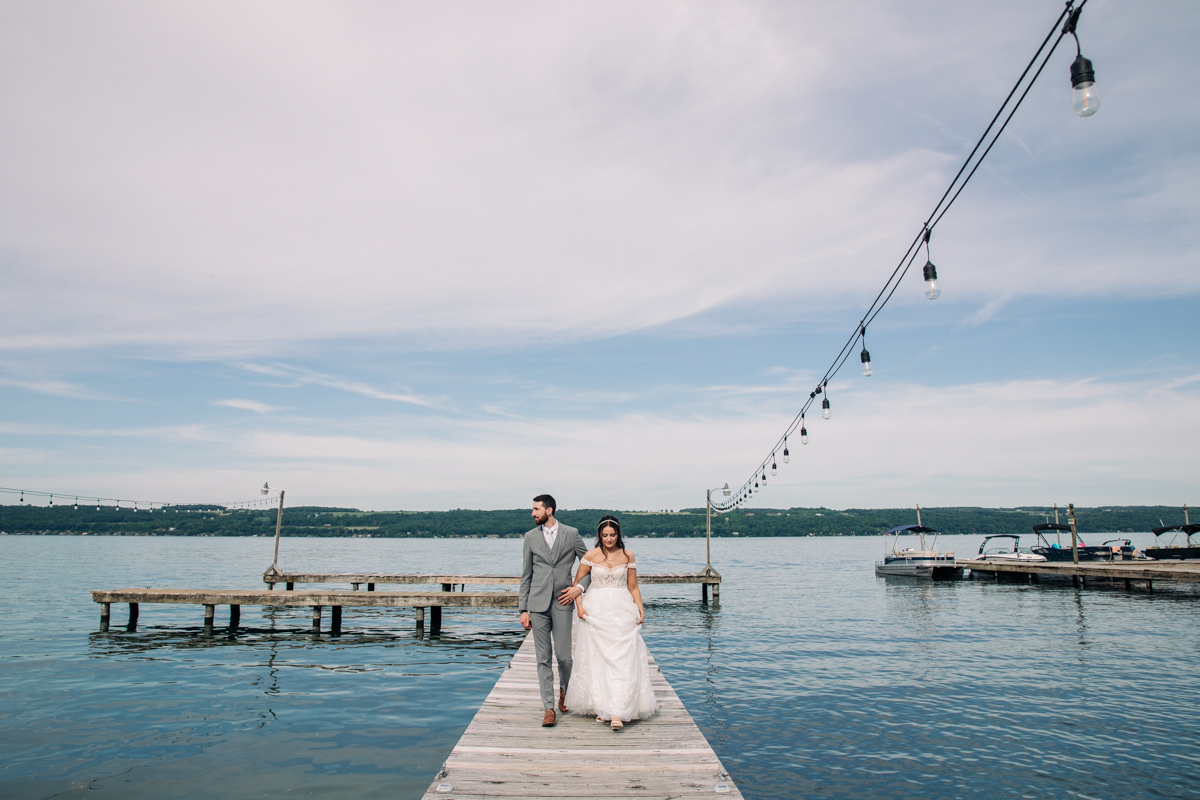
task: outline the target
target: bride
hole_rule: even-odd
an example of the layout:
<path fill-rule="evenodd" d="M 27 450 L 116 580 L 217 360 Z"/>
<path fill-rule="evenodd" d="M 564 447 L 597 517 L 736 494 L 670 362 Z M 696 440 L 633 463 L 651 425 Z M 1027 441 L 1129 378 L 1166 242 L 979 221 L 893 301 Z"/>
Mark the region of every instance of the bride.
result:
<path fill-rule="evenodd" d="M 599 521 L 597 545 L 582 558 L 574 581 L 576 585 L 591 571 L 591 584 L 585 596 L 578 598 L 575 604 L 580 623 L 573 627 L 573 671 L 566 698 L 567 704 L 581 714 L 595 714 L 599 722 L 610 722 L 613 730 L 621 730 L 624 721 L 648 717 L 656 711 L 657 703 L 651 686 L 648 650 L 641 636 L 640 627 L 644 619 L 644 609 L 636 576 L 636 565 L 633 555 L 625 549 L 618 520 L 609 514 Z"/>

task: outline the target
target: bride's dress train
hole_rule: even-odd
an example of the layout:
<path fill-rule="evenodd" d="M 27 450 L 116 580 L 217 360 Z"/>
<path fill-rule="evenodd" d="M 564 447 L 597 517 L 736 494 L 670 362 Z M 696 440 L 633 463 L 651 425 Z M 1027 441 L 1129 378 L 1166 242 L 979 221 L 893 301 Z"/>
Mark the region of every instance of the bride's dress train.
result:
<path fill-rule="evenodd" d="M 627 721 L 651 716 L 658 707 L 650 680 L 649 655 L 638 625 L 639 610 L 627 587 L 627 568 L 636 564 L 609 567 L 589 561 L 592 580 L 583 602 L 586 618 L 575 620 L 572 629 L 573 668 L 566 698 L 567 705 L 576 713 L 595 715 L 602 719 Z"/>

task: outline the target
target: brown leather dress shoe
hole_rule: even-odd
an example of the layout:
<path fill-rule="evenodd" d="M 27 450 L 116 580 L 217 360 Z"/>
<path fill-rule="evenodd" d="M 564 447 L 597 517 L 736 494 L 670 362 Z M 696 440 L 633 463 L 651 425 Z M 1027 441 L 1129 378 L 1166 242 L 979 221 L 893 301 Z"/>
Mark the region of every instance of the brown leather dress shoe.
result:
<path fill-rule="evenodd" d="M 558 709 L 561 713 L 565 714 L 569 713 L 569 709 L 566 707 L 565 700 L 565 690 L 560 689 L 559 698 Z"/>
<path fill-rule="evenodd" d="M 544 727 L 554 726 L 556 723 L 556 715 L 553 709 L 545 709 L 542 725 Z"/>

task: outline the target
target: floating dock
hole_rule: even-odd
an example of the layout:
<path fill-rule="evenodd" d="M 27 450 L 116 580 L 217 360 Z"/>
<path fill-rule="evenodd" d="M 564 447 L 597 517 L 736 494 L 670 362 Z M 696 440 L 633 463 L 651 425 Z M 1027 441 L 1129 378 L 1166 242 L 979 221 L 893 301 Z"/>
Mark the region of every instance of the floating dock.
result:
<path fill-rule="evenodd" d="M 515 800 L 519 798 L 562 798 L 566 800 L 613 800 L 617 798 L 741 798 L 740 791 L 651 657 L 651 678 L 660 709 L 651 719 L 630 722 L 618 733 L 589 716 L 560 713 L 556 727 L 541 727 L 542 711 L 532 634 L 528 635 L 426 792 L 422 800 Z"/>
<path fill-rule="evenodd" d="M 1135 582 L 1145 583 L 1147 590 L 1152 590 L 1154 581 L 1184 582 L 1200 584 L 1200 561 L 1082 561 L 1077 564 L 1073 562 L 1017 562 L 981 561 L 961 558 L 956 564 L 977 573 L 989 574 L 998 577 L 1002 574 L 1023 576 L 1034 582 L 1040 576 L 1052 576 L 1072 579 L 1083 584 L 1088 580 L 1124 581 L 1126 588 L 1132 588 Z"/>

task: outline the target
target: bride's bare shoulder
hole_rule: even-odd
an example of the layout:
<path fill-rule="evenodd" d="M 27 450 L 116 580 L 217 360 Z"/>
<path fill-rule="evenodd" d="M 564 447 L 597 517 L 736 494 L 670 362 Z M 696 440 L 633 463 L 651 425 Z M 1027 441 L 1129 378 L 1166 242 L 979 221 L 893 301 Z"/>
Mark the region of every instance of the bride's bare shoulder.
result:
<path fill-rule="evenodd" d="M 626 549 L 625 554 L 627 558 L 627 563 L 633 566 L 636 566 L 635 561 L 635 557 L 631 550 Z"/>
<path fill-rule="evenodd" d="M 599 562 L 603 557 L 600 548 L 594 548 L 585 553 L 583 558 L 595 563 Z"/>

